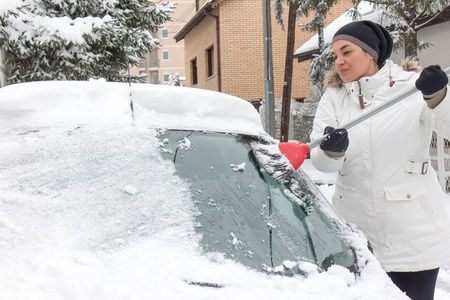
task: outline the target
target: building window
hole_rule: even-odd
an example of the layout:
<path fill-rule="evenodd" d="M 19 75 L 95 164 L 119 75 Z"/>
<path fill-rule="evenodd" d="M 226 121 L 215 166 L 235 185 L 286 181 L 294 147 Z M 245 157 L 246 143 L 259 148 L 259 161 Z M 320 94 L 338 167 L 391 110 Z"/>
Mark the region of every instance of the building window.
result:
<path fill-rule="evenodd" d="M 165 61 L 169 61 L 169 50 L 163 50 L 162 53 L 162 60 Z"/>
<path fill-rule="evenodd" d="M 213 58 L 214 49 L 215 48 L 211 47 L 206 50 L 206 56 L 207 62 L 206 60 L 207 72 L 207 77 L 209 77 L 213 76 L 213 67 L 214 63 Z"/>
<path fill-rule="evenodd" d="M 157 51 L 151 53 L 151 65 L 150 65 L 152 68 L 157 67 L 159 67 L 158 55 Z"/>
<path fill-rule="evenodd" d="M 170 72 L 163 72 L 163 81 L 164 83 L 168 83 L 170 78 Z"/>
<path fill-rule="evenodd" d="M 192 81 L 192 85 L 194 85 L 198 84 L 198 80 L 197 67 L 197 60 L 196 58 L 191 61 L 191 67 Z"/>
<path fill-rule="evenodd" d="M 168 39 L 169 37 L 169 32 L 168 28 L 163 28 L 161 31 L 161 35 L 162 39 Z"/>
<path fill-rule="evenodd" d="M 153 72 L 152 75 L 152 82 L 153 84 L 157 84 L 159 83 L 158 80 L 158 74 L 157 72 Z"/>
<path fill-rule="evenodd" d="M 147 54 L 146 56 L 141 58 L 139 64 L 138 63 L 139 69 L 144 68 L 146 67 L 147 61 L 147 56 L 146 58 Z"/>

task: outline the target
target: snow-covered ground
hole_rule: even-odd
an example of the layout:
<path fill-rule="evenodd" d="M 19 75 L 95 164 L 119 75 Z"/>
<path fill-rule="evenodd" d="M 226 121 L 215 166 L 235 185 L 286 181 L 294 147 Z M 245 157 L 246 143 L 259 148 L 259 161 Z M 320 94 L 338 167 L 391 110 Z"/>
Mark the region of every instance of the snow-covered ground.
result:
<path fill-rule="evenodd" d="M 334 183 L 336 174 L 327 174 L 316 170 L 309 159 L 306 159 L 301 167 L 316 184 L 318 185 L 319 189 L 326 197 L 331 203 L 332 196 L 334 192 Z M 440 270 L 438 278 L 435 296 L 435 300 L 450 300 L 450 266 L 443 266 Z M 450 218 L 450 195 L 448 195 L 447 204 L 447 211 Z"/>

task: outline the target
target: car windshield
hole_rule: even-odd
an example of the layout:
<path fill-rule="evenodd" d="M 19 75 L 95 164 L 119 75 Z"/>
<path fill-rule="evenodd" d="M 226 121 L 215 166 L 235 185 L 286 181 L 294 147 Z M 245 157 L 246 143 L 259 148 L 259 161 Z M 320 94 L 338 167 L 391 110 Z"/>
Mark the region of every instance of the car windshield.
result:
<path fill-rule="evenodd" d="M 169 131 L 160 135 L 161 149 L 164 158 L 172 160 L 175 165 L 177 175 L 188 182 L 196 208 L 196 229 L 202 236 L 201 244 L 205 252 L 218 252 L 249 267 L 264 271 L 286 272 L 286 262 L 312 262 L 322 269 L 326 269 L 334 263 L 351 269 L 355 262 L 354 254 L 341 236 L 333 223 L 316 202 L 317 194 L 313 192 L 297 172 L 292 173 L 288 184 L 280 184 L 268 175 L 252 149 L 252 143 L 261 143 L 252 137 L 230 134 L 178 131 Z"/>

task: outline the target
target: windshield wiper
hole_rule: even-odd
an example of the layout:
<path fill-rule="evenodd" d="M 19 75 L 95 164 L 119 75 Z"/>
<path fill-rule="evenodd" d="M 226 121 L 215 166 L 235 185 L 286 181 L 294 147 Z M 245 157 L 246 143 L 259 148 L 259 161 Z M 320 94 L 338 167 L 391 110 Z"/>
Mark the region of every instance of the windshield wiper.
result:
<path fill-rule="evenodd" d="M 222 288 L 225 286 L 221 284 L 219 284 L 206 282 L 192 281 L 184 280 L 187 284 L 191 285 L 195 285 L 205 287 Z"/>

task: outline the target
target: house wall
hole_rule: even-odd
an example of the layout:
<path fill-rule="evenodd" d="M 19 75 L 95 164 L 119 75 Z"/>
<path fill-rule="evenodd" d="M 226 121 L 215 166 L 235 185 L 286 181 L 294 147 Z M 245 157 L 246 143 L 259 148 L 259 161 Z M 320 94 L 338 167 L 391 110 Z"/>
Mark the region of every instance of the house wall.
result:
<path fill-rule="evenodd" d="M 250 1 L 228 0 L 221 3 L 220 10 L 221 14 L 220 33 L 221 34 L 222 52 L 221 60 L 222 66 L 222 79 L 223 92 L 237 96 L 247 100 L 251 100 L 260 98 L 264 98 L 264 81 L 263 36 L 262 1 Z"/>
<path fill-rule="evenodd" d="M 426 66 L 434 64 L 438 64 L 444 69 L 450 66 L 450 56 L 448 52 L 450 48 L 450 21 L 442 23 L 428 27 L 418 31 L 418 39 L 422 41 L 428 42 L 432 44 L 432 46 L 419 52 L 418 56 L 420 60 L 420 64 L 425 67 Z"/>
<path fill-rule="evenodd" d="M 218 47 L 216 41 L 216 20 L 211 17 L 207 17 L 187 35 L 184 40 L 184 48 L 186 76 L 186 86 L 191 86 L 218 91 L 218 77 L 217 73 L 218 67 L 217 63 Z M 214 47 L 213 72 L 213 76 L 207 77 L 206 50 L 211 47 Z M 195 86 L 193 83 L 191 63 L 195 58 L 197 61 L 197 76 L 198 82 Z M 211 14 L 218 15 L 218 9 L 214 9 Z"/>
<path fill-rule="evenodd" d="M 262 0 L 228 0 L 223 2 L 211 12 L 219 17 L 220 29 L 221 91 L 248 100 L 261 99 L 265 97 L 264 80 L 264 58 Z M 190 31 L 185 37 L 185 57 L 186 79 L 186 86 L 192 86 L 192 72 L 190 64 L 191 60 L 197 57 L 198 75 L 198 83 L 195 87 L 214 90 L 218 90 L 216 30 L 215 18 L 206 17 L 201 23 Z M 275 98 L 281 98 L 283 89 L 287 36 L 287 29 L 283 30 L 280 24 L 276 23 L 272 11 L 272 37 L 274 81 L 274 88 Z M 309 63 L 299 64 L 294 62 L 293 67 L 292 98 L 303 98 L 310 96 L 310 84 L 308 72 Z M 215 73 L 214 77 L 206 78 L 206 65 L 205 50 L 214 44 L 214 55 Z M 351 0 L 346 0 L 338 3 L 333 9 L 326 21 L 326 25 L 349 8 L 351 4 Z M 294 49 L 298 48 L 315 34 L 301 31 L 296 25 L 296 37 Z M 286 5 L 284 16 L 285 24 L 288 20 L 288 8 Z M 307 18 L 298 18 L 297 24 L 306 22 Z"/>
<path fill-rule="evenodd" d="M 430 26 L 419 30 L 417 34 L 418 40 L 432 44 L 430 47 L 418 52 L 418 56 L 421 66 L 425 67 L 430 65 L 439 64 L 444 69 L 450 66 L 450 55 L 448 55 L 448 49 L 450 49 L 450 39 L 448 38 L 450 35 L 450 21 L 445 22 Z M 392 53 L 390 59 L 399 65 L 404 59 L 404 50 L 401 49 Z"/>

